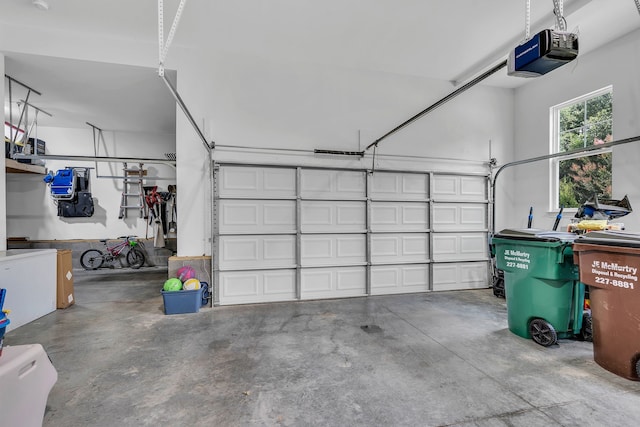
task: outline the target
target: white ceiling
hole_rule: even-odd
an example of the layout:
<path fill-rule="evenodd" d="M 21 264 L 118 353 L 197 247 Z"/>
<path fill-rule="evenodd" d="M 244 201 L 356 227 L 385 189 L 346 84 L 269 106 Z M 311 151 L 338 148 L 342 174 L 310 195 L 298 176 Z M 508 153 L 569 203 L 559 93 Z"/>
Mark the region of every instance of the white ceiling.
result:
<path fill-rule="evenodd" d="M 263 57 L 274 61 L 315 63 L 327 67 L 346 67 L 460 82 L 466 81 L 498 62 L 524 37 L 524 0 L 322 0 L 192 0 L 187 3 L 173 44 L 198 49 L 219 50 Z M 154 69 L 23 55 L 7 52 L 6 73 L 29 84 L 43 93 L 36 104 L 55 115 L 56 125 L 83 126 L 88 121 L 106 129 L 139 130 L 166 130 L 175 124 L 175 105 Z M 1 7 L 0 22 L 24 22 L 26 32 L 30 26 L 71 32 L 147 42 L 157 50 L 157 2 L 153 0 L 48 0 L 49 11 L 41 11 L 32 6 L 32 0 L 4 0 Z M 564 0 L 568 29 L 580 31 L 580 51 L 582 55 L 640 27 L 640 15 L 633 0 Z M 552 0 L 531 0 L 532 33 L 554 25 Z M 486 80 L 486 84 L 512 88 L 527 83 L 524 79 L 508 77 L 504 70 Z M 164 0 L 165 37 L 180 0 Z"/>
<path fill-rule="evenodd" d="M 51 119 L 45 113 L 37 113 L 38 125 L 72 128 L 88 127 L 87 122 L 102 129 L 112 131 L 147 132 L 162 134 L 175 134 L 175 103 L 173 98 L 155 69 L 104 63 L 11 53 L 6 56 L 5 65 L 5 73 L 42 94 L 30 94 L 29 103 L 52 115 Z M 13 123 L 17 123 L 20 110 L 16 104 L 26 98 L 27 90 L 19 84 L 12 83 Z M 5 78 L 5 106 L 8 104 L 8 82 Z M 168 77 L 175 82 L 175 71 L 167 71 Z M 28 122 L 32 124 L 34 110 L 28 109 L 30 116 Z M 5 115 L 8 122 L 8 114 L 5 107 Z"/>

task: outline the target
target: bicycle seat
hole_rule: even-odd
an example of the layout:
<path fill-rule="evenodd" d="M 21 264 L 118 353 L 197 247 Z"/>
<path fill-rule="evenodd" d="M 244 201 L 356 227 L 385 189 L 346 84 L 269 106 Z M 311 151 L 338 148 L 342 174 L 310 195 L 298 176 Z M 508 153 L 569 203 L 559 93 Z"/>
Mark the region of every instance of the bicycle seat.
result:
<path fill-rule="evenodd" d="M 99 241 L 105 244 L 108 242 L 108 239 L 100 239 Z"/>

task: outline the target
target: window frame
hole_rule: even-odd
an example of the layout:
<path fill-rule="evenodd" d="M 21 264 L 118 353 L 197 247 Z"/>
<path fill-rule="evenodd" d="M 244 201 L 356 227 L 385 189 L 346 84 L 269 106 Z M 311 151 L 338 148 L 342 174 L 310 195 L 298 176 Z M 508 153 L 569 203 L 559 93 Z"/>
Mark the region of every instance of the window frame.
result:
<path fill-rule="evenodd" d="M 565 108 L 580 103 L 586 103 L 590 100 L 606 94 L 611 94 L 613 99 L 613 86 L 609 85 L 553 106 L 549 109 L 550 119 L 550 143 L 549 150 L 550 154 L 555 154 L 560 152 L 560 111 Z M 593 156 L 599 155 L 612 152 L 611 148 L 599 150 L 590 154 L 589 152 L 553 158 L 549 160 L 550 174 L 549 209 L 551 213 L 560 210 L 559 201 L 559 166 L 561 161 Z M 577 211 L 577 208 L 567 208 L 566 211 L 571 212 Z M 611 120 L 613 126 L 613 110 L 612 108 Z M 587 109 L 585 105 L 585 117 L 587 113 Z"/>

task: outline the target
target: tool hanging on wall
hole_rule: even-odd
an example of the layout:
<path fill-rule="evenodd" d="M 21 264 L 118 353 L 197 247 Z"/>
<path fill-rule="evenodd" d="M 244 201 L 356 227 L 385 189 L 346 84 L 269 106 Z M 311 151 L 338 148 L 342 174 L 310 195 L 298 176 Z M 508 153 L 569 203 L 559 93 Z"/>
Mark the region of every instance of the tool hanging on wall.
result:
<path fill-rule="evenodd" d="M 533 215 L 533 207 L 530 207 L 529 213 L 528 220 L 527 228 L 531 228 L 532 227 Z"/>
<path fill-rule="evenodd" d="M 177 238 L 177 224 L 176 220 L 177 216 L 176 193 L 176 185 L 168 185 L 168 191 L 170 194 L 170 212 L 171 218 L 167 228 L 168 230 L 167 237 L 172 238 Z"/>
<path fill-rule="evenodd" d="M 561 206 L 559 212 L 556 217 L 553 227 L 553 231 L 556 231 L 562 218 L 562 214 L 564 207 L 565 206 Z"/>
<path fill-rule="evenodd" d="M 157 186 L 151 187 L 144 187 L 145 193 L 145 202 L 148 209 L 148 224 L 153 225 L 154 239 L 154 247 L 165 247 L 164 237 L 164 233 L 162 221 L 162 211 L 165 205 L 161 194 L 157 190 Z"/>

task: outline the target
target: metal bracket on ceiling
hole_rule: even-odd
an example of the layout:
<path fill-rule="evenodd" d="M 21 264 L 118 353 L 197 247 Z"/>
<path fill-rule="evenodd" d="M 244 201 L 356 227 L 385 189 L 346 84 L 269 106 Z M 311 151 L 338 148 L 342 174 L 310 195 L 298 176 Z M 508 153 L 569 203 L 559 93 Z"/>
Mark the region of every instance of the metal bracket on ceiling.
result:
<path fill-rule="evenodd" d="M 159 76 L 164 77 L 164 63 L 178 26 L 185 5 L 187 0 L 181 0 L 179 4 L 171 27 L 165 43 L 164 38 L 164 0 L 158 0 L 158 28 L 159 50 L 159 71 L 158 69 Z"/>
<path fill-rule="evenodd" d="M 98 155 L 98 143 L 100 140 L 104 141 L 103 133 L 102 129 L 88 122 L 85 123 L 92 128 L 93 139 L 94 155 L 97 159 Z M 98 164 L 97 160 L 94 160 L 96 175 L 97 178 L 100 178 L 98 168 Z"/>
<path fill-rule="evenodd" d="M 27 90 L 27 93 L 25 99 L 20 101 L 24 104 L 24 108 L 20 108 L 20 115 L 18 123 L 15 127 L 19 130 L 22 123 L 23 119 L 25 119 L 25 125 L 27 120 L 25 116 L 27 113 L 27 107 L 30 106 L 29 99 L 32 93 L 40 96 L 42 94 L 40 92 L 6 74 L 4 75 L 8 82 L 9 104 L 9 112 L 10 118 L 9 120 L 11 125 L 10 136 L 11 149 L 13 152 L 13 146 L 17 141 L 18 132 L 13 133 L 13 106 L 12 83 L 15 83 L 21 86 Z"/>
<path fill-rule="evenodd" d="M 165 75 L 164 63 L 169 49 L 180 21 L 183 10 L 187 0 L 181 0 L 179 4 L 171 27 L 165 43 L 164 38 L 164 0 L 158 0 L 158 29 L 159 51 L 159 63 L 158 74 L 163 80 L 177 103 L 185 114 L 188 120 L 198 135 L 206 149 L 210 151 L 215 148 L 215 142 L 209 143 L 205 137 L 204 134 L 195 121 L 187 107 L 175 88 Z"/>
<path fill-rule="evenodd" d="M 566 31 L 566 21 L 564 17 L 564 9 L 563 0 L 553 0 L 554 8 L 554 12 L 556 19 L 556 25 L 558 30 L 562 31 Z"/>

